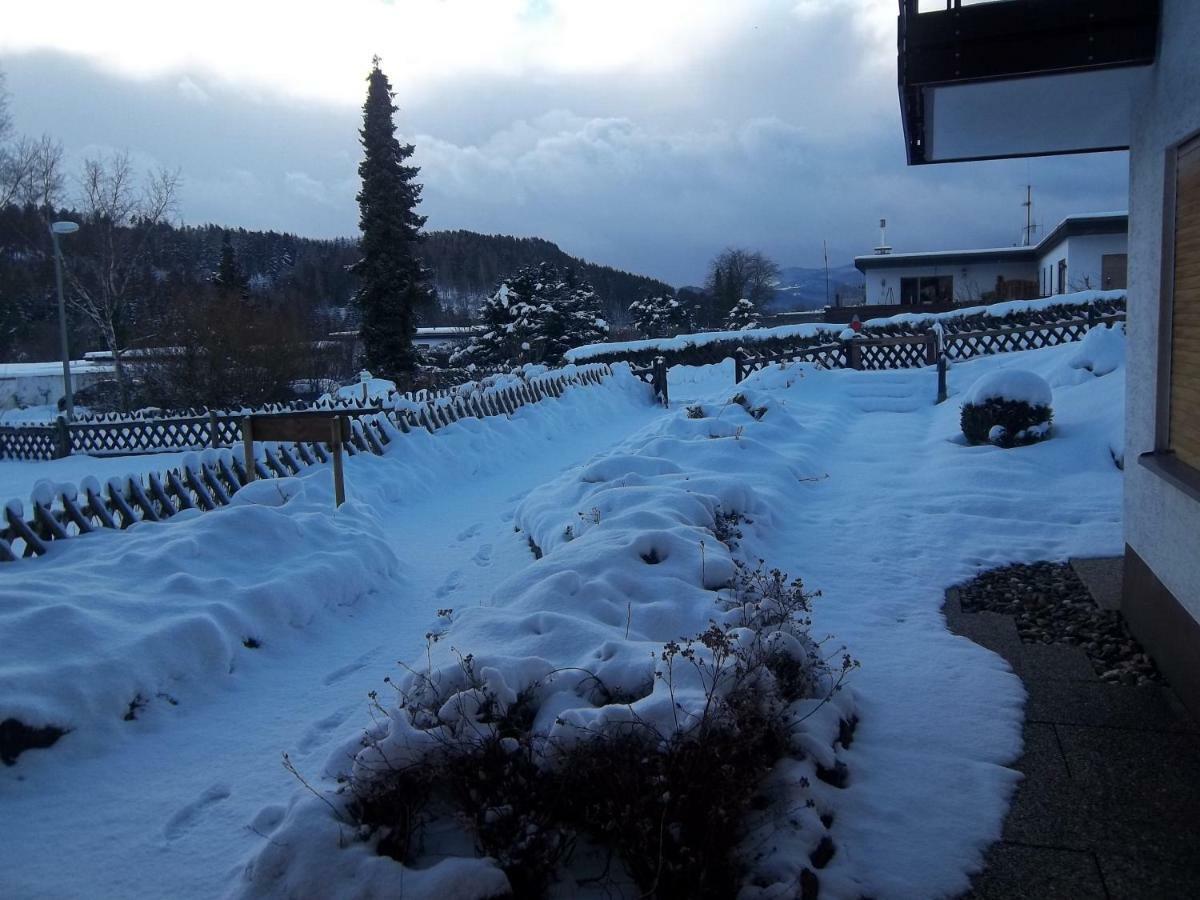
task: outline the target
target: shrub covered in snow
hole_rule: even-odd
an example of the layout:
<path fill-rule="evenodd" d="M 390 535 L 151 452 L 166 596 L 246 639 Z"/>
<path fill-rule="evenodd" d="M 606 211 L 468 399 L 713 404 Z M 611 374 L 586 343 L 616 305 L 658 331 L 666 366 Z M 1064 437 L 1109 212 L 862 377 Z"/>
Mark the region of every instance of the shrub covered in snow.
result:
<path fill-rule="evenodd" d="M 603 340 L 608 334 L 608 323 L 602 318 L 599 301 L 591 285 L 570 270 L 560 270 L 547 262 L 536 266 L 527 266 L 500 284 L 494 294 L 484 304 L 480 312 L 485 330 L 474 338 L 468 346 L 451 357 L 451 365 L 500 365 L 530 363 L 558 364 L 568 349 L 579 344 Z"/>
<path fill-rule="evenodd" d="M 730 310 L 722 324 L 723 329 L 734 331 L 742 331 L 754 329 L 759 327 L 759 321 L 758 310 L 752 301 L 742 298 Z"/>
<path fill-rule="evenodd" d="M 690 324 L 690 316 L 686 306 L 673 297 L 664 295 L 639 299 L 629 306 L 633 327 L 648 338 L 667 338 L 687 330 Z"/>
<path fill-rule="evenodd" d="M 742 870 L 735 848 L 749 811 L 764 802 L 759 785 L 780 759 L 795 748 L 796 703 L 829 700 L 856 663 L 843 654 L 832 668 L 808 632 L 811 592 L 778 570 L 766 571 L 761 562 L 754 569 L 737 562 L 728 597 L 721 600 L 722 620 L 695 636 L 665 643 L 642 684 L 631 688 L 609 682 L 601 673 L 581 668 L 559 668 L 536 658 L 507 670 L 468 654 L 442 669 L 416 670 L 391 683 L 399 703 L 389 710 L 377 697 L 378 713 L 392 724 L 385 739 L 370 739 L 357 760 L 346 814 L 362 836 L 375 841 L 378 853 L 412 864 L 430 823 L 447 814 L 466 827 L 480 855 L 497 861 L 515 897 L 540 897 L 580 839 L 611 854 L 646 897 L 722 898 L 736 895 Z M 591 718 L 556 712 L 564 692 L 596 710 Z M 737 516 L 719 513 L 714 527 L 735 543 Z M 656 711 L 650 697 L 664 697 Z M 430 632 L 431 646 L 442 635 Z"/>
<path fill-rule="evenodd" d="M 1035 443 L 1048 436 L 1053 416 L 1051 387 L 1044 379 L 1032 372 L 1015 369 L 1000 369 L 982 376 L 969 389 L 962 405 L 961 428 L 971 444 L 991 443 L 1005 448 Z"/>
<path fill-rule="evenodd" d="M 1086 370 L 1097 376 L 1109 374 L 1122 366 L 1124 362 L 1124 335 L 1122 329 L 1101 326 L 1090 329 L 1080 344 L 1078 350 L 1071 359 L 1070 364 L 1074 368 Z"/>

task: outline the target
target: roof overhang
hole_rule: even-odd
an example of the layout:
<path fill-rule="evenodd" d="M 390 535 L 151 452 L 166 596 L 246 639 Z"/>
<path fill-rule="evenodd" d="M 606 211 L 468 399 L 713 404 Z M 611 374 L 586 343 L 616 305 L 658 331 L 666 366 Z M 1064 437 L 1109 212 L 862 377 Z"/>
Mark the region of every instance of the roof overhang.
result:
<path fill-rule="evenodd" d="M 1020 247 L 955 251 L 938 251 L 919 253 L 883 254 L 856 257 L 854 261 L 856 268 L 863 272 L 874 269 L 889 268 L 957 267 L 983 263 L 1034 263 L 1037 258 L 1036 247 Z"/>
<path fill-rule="evenodd" d="M 1160 0 L 998 0 L 960 6 L 961 0 L 945 0 L 946 8 L 921 12 L 918 7 L 930 0 L 901 0 L 898 33 L 898 85 L 909 165 L 1128 149 L 1130 139 L 1131 88 L 1153 62 L 1157 52 Z"/>

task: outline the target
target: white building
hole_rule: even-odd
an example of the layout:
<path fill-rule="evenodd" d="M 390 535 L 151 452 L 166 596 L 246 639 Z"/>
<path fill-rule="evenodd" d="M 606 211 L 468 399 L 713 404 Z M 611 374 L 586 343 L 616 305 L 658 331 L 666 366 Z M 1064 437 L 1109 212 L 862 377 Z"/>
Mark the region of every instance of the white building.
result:
<path fill-rule="evenodd" d="M 902 253 L 879 253 L 855 258 L 855 265 L 865 276 L 865 303 L 870 306 L 889 306 L 975 304 L 991 301 L 1040 297 L 1088 289 L 1118 289 L 1126 287 L 1128 216 L 1124 211 L 1070 216 L 1062 221 L 1036 245 L 973 250 Z"/>
<path fill-rule="evenodd" d="M 917 0 L 903 0 L 900 19 L 899 88 L 909 164 L 1128 149 L 1130 162 L 1129 259 L 1124 531 L 1125 551 L 1123 614 L 1186 704 L 1200 715 L 1200 90 L 1200 1 L 1141 2 L 1041 0 L 1033 16 L 1029 0 L 1000 0 L 921 12 Z M 1094 269 L 1095 249 L 1070 246 L 1064 255 L 1068 282 L 1077 265 Z"/>
<path fill-rule="evenodd" d="M 31 407 L 55 406 L 64 398 L 63 370 L 61 361 L 52 362 L 0 363 L 0 412 Z M 79 360 L 71 363 L 71 379 L 73 392 L 112 377 L 113 369 L 111 365 L 89 360 Z"/>

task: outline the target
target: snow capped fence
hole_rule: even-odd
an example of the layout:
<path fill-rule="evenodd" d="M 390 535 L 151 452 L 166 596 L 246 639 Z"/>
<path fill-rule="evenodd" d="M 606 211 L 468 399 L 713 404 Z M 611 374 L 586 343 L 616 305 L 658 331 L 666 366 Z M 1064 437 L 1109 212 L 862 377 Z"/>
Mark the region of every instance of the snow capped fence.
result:
<path fill-rule="evenodd" d="M 748 374 L 778 362 L 810 361 L 829 368 L 882 369 L 918 367 L 937 364 L 937 331 L 941 331 L 943 352 L 951 361 L 992 353 L 1041 348 L 1082 339 L 1092 326 L 1123 320 L 1126 299 L 1124 291 L 1091 291 L 1031 301 L 1016 301 L 937 314 L 914 313 L 867 321 L 853 338 L 842 325 L 814 323 L 744 331 L 682 335 L 668 339 L 592 345 L 568 351 L 567 358 L 576 362 L 625 362 L 644 366 L 657 357 L 665 358 L 667 366 L 714 364 L 733 357 L 738 382 Z"/>
<path fill-rule="evenodd" d="M 324 398 L 313 403 L 279 403 L 253 409 L 219 411 L 195 409 L 169 411 L 150 409 L 128 414 L 115 413 L 85 414 L 68 423 L 62 418 L 43 425 L 0 426 L 0 459 L 51 460 L 75 454 L 115 456 L 186 450 L 230 448 L 241 441 L 241 421 L 246 415 L 314 411 L 333 411 L 355 418 L 379 414 L 384 410 L 408 405 L 444 403 L 459 395 L 467 385 L 405 392 L 394 391 L 358 398 Z M 477 377 L 493 377 L 501 373 L 479 371 Z"/>
<path fill-rule="evenodd" d="M 124 529 L 139 521 L 162 521 L 188 509 L 211 511 L 229 504 L 235 492 L 250 481 L 245 463 L 227 449 L 208 449 L 185 458 L 183 466 L 160 474 L 109 479 L 103 488 L 95 478 L 86 478 L 78 487 L 40 482 L 33 491 L 29 516 L 20 500 L 11 500 L 5 505 L 3 526 L 0 530 L 0 563 L 45 554 L 51 542 L 89 533 L 101 528 Z M 570 386 L 598 384 L 613 373 L 608 364 L 594 364 L 529 376 L 494 379 L 491 384 L 476 384 L 421 402 L 392 396 L 392 408 L 346 408 L 343 414 L 350 418 L 350 438 L 343 447 L 350 457 L 364 452 L 383 456 L 388 446 L 416 428 L 434 432 L 461 419 L 510 415 L 523 406 L 559 396 Z M 287 478 L 333 458 L 329 446 L 321 442 L 264 444 L 254 458 L 255 479 Z M 56 432 L 56 425 L 39 430 Z"/>

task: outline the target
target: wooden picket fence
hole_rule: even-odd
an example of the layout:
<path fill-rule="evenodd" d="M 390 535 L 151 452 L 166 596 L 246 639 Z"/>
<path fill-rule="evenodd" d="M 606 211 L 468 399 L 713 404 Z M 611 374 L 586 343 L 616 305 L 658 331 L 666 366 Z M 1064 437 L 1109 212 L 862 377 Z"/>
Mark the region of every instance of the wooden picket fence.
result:
<path fill-rule="evenodd" d="M 96 479 L 85 479 L 79 487 L 58 484 L 53 492 L 35 492 L 28 516 L 21 501 L 9 501 L 4 508 L 4 526 L 0 531 L 0 562 L 45 554 L 51 543 L 102 529 L 124 529 L 138 522 L 160 522 L 186 509 L 214 510 L 229 504 L 234 493 L 249 480 L 244 462 L 227 449 L 206 450 L 176 469 L 143 477 L 112 478 L 102 487 Z M 509 416 L 526 405 L 561 396 L 569 386 L 598 384 L 613 373 L 608 364 L 590 364 L 565 372 L 552 372 L 515 381 L 511 384 L 446 393 L 408 407 L 391 408 L 367 407 L 330 410 L 352 418 L 350 437 L 344 448 L 349 456 L 365 453 L 381 455 L 404 434 L 420 429 L 434 432 L 461 419 Z M 255 478 L 289 477 L 332 458 L 327 443 L 264 444 L 254 462 Z"/>

